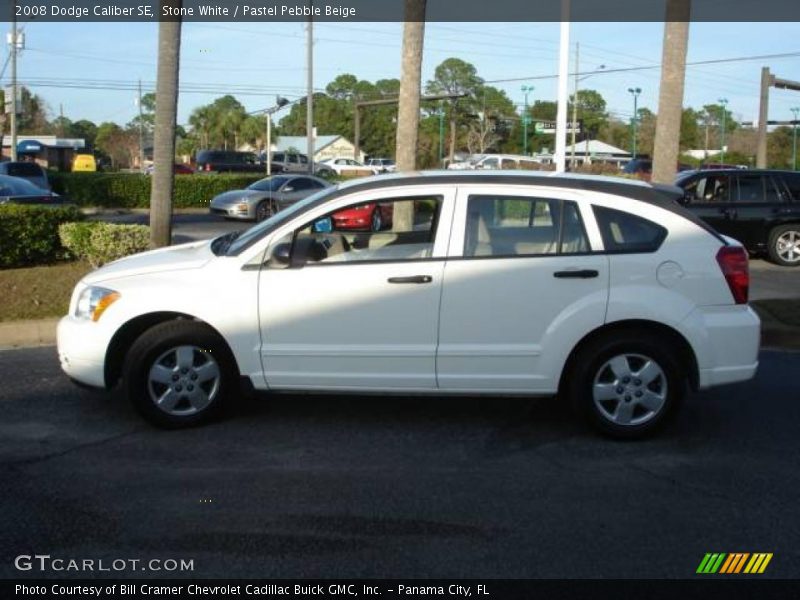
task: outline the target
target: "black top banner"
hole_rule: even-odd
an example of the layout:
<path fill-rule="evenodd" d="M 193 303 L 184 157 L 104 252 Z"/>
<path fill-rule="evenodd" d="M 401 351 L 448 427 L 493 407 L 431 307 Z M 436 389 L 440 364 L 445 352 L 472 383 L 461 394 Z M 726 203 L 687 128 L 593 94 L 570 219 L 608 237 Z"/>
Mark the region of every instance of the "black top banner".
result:
<path fill-rule="evenodd" d="M 103 21 L 142 22 L 180 19 L 190 22 L 288 22 L 312 19 L 324 22 L 350 21 L 385 22 L 404 21 L 406 0 L 298 0 L 291 2 L 272 0 L 0 0 L 2 14 L 0 20 L 77 22 L 84 21 Z M 710 22 L 800 22 L 800 1 L 796 0 L 427 0 L 425 19 L 431 22 L 555 22 L 562 21 L 585 22 L 638 22 L 687 21 Z"/>

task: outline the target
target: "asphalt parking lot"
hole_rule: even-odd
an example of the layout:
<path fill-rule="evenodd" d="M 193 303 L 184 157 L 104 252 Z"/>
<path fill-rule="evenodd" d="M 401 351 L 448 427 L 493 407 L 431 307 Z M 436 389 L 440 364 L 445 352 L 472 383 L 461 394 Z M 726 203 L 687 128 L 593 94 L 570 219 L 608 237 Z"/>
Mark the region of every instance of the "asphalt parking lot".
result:
<path fill-rule="evenodd" d="M 694 395 L 662 436 L 647 442 L 623 443 L 600 439 L 574 422 L 567 409 L 551 399 L 408 398 L 290 395 L 241 401 L 233 418 L 203 428 L 169 433 L 150 428 L 113 394 L 91 394 L 72 385 L 59 371 L 54 347 L 0 352 L 2 419 L 0 423 L 0 577 L 41 576 L 14 570 L 13 556 L 38 553 L 69 558 L 182 558 L 195 560 L 191 577 L 583 577 L 628 578 L 692 577 L 705 552 L 774 552 L 774 557 L 764 577 L 800 577 L 797 447 L 797 424 L 800 419 L 800 353 L 765 352 L 755 381 Z"/>

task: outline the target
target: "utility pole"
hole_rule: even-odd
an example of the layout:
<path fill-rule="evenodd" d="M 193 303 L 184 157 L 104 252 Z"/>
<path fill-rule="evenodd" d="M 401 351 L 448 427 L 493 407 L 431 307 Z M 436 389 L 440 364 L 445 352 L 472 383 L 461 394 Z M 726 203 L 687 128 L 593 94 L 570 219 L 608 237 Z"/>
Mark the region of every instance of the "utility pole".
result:
<path fill-rule="evenodd" d="M 65 134 L 64 125 L 64 120 L 63 103 L 59 103 L 59 135 L 63 138 Z"/>
<path fill-rule="evenodd" d="M 728 99 L 724 98 L 720 98 L 718 101 L 721 107 L 721 129 L 720 152 L 720 164 L 724 164 L 725 158 L 725 145 L 726 125 L 727 111 Z M 766 121 L 765 126 L 766 128 Z"/>
<path fill-rule="evenodd" d="M 144 171 L 144 162 L 145 158 L 144 145 L 144 139 L 142 97 L 141 79 L 138 82 L 138 102 L 137 100 L 139 115 L 139 157 L 139 167 L 140 171 Z"/>
<path fill-rule="evenodd" d="M 570 166 L 573 171 L 576 167 L 576 138 L 577 116 L 578 93 L 579 85 L 579 43 L 576 41 L 575 50 L 574 84 L 573 107 L 572 114 L 571 151 Z"/>
<path fill-rule="evenodd" d="M 766 168 L 767 162 L 767 130 L 769 95 L 769 88 L 773 83 L 774 79 L 770 72 L 769 67 L 763 67 L 761 76 L 760 99 L 759 117 L 757 139 L 757 145 L 756 164 L 757 168 Z"/>
<path fill-rule="evenodd" d="M 18 158 L 17 149 L 17 115 L 18 111 L 17 100 L 17 62 L 18 34 L 16 18 L 16 9 L 15 11 L 16 1 L 12 6 L 11 56 L 11 89 L 12 93 L 11 104 L 10 128 L 11 132 L 11 160 L 16 162 Z"/>
<path fill-rule="evenodd" d="M 307 113 L 306 117 L 307 133 L 307 146 L 308 168 L 309 174 L 313 174 L 314 170 L 314 142 L 313 119 L 313 18 L 310 14 L 307 29 Z M 313 8 L 313 0 L 309 0 L 309 8 Z"/>
<path fill-rule="evenodd" d="M 632 125 L 632 158 L 637 159 L 637 131 L 638 109 L 638 97 L 642 91 L 641 88 L 635 87 L 637 88 L 628 88 L 628 92 L 633 96 L 634 109 L 633 116 L 631 121 Z"/>
<path fill-rule="evenodd" d="M 271 176 L 271 115 L 269 111 L 267 111 L 265 117 L 266 115 L 266 125 L 265 148 L 266 176 Z"/>
<path fill-rule="evenodd" d="M 793 170 L 797 172 L 797 134 L 798 116 L 800 116 L 800 107 L 796 107 L 790 109 L 793 114 L 793 152 L 792 156 L 793 166 Z"/>
<path fill-rule="evenodd" d="M 570 21 L 570 0 L 561 0 L 561 15 L 559 61 L 558 94 L 556 129 L 556 144 L 555 155 L 556 171 L 563 173 L 566 169 L 566 136 L 567 122 L 569 51 Z"/>
<path fill-rule="evenodd" d="M 439 162 L 440 168 L 444 168 L 444 122 L 445 112 L 443 104 L 440 104 L 437 114 L 439 119 Z"/>

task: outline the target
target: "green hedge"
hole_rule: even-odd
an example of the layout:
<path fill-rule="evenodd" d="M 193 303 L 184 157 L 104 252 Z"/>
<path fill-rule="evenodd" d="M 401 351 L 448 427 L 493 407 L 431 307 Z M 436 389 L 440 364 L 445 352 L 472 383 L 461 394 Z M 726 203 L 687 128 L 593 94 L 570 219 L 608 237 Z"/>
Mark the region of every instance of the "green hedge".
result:
<path fill-rule="evenodd" d="M 134 173 L 54 173 L 49 176 L 54 191 L 66 196 L 81 207 L 126 208 L 149 208 L 151 177 L 146 175 Z M 174 208 L 207 207 L 214 196 L 230 190 L 241 189 L 262 178 L 260 174 L 242 175 L 196 174 L 194 175 L 176 175 L 173 202 Z"/>
<path fill-rule="evenodd" d="M 66 252 L 60 241 L 58 227 L 63 223 L 82 220 L 82 216 L 79 210 L 72 206 L 59 207 L 10 205 L 0 205 L 0 268 L 21 267 L 49 263 L 65 258 Z"/>
<path fill-rule="evenodd" d="M 59 236 L 62 244 L 75 257 L 89 262 L 93 267 L 97 268 L 105 264 L 126 256 L 145 251 L 149 249 L 149 227 L 142 225 L 116 224 L 94 221 L 96 222 L 64 223 L 59 228 Z"/>

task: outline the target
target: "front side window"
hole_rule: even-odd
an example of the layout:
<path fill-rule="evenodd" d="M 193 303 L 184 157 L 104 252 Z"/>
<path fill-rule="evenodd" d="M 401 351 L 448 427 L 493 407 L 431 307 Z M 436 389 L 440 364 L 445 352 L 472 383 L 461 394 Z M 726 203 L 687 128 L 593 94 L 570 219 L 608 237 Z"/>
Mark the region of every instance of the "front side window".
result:
<path fill-rule="evenodd" d="M 667 236 L 667 230 L 658 224 L 643 218 L 624 211 L 598 206 L 592 206 L 604 244 L 607 253 L 647 253 L 657 251 Z"/>
<path fill-rule="evenodd" d="M 582 253 L 591 251 L 576 202 L 539 198 L 475 195 L 468 198 L 464 253 L 465 257 L 493 256 L 500 257 Z"/>
<path fill-rule="evenodd" d="M 440 195 L 408 198 L 382 199 L 372 202 L 368 201 L 343 208 L 306 224 L 294 231 L 291 237 L 290 265 L 294 266 L 334 264 L 349 262 L 404 261 L 430 258 L 433 253 L 436 229 L 443 200 Z M 279 244 L 273 252 L 273 260 L 269 260 L 268 266 L 275 266 L 274 253 L 286 252 L 286 247 Z"/>
<path fill-rule="evenodd" d="M 730 202 L 730 179 L 728 175 L 709 175 L 697 179 L 687 184 L 685 188 L 686 196 L 690 202 L 707 203 Z"/>

